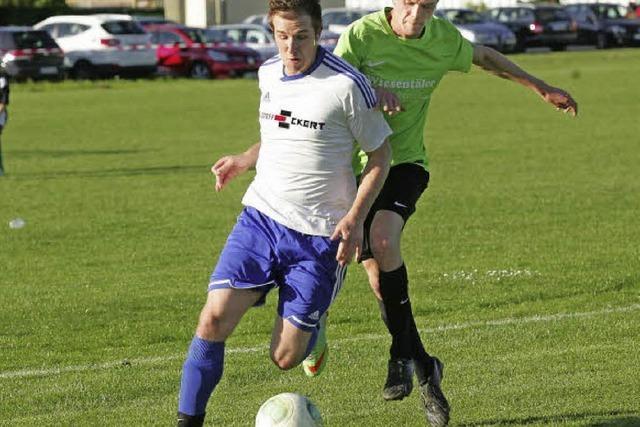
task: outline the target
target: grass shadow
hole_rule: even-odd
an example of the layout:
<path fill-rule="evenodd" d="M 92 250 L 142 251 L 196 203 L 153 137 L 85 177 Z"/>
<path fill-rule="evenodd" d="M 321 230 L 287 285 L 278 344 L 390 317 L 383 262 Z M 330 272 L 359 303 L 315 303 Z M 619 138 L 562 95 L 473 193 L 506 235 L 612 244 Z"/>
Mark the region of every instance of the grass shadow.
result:
<path fill-rule="evenodd" d="M 134 149 L 122 149 L 112 150 L 107 149 L 103 150 L 11 150 L 10 153 L 11 157 L 25 159 L 46 157 L 47 158 L 64 158 L 89 155 L 112 155 L 135 154 L 146 152 L 157 151 L 148 149 L 144 150 Z"/>
<path fill-rule="evenodd" d="M 71 178 L 104 178 L 149 175 L 158 175 L 200 173 L 207 174 L 211 165 L 186 165 L 184 166 L 161 166 L 155 167 L 133 168 L 129 169 L 125 168 L 97 170 L 95 171 L 63 171 L 36 173 L 14 174 L 7 175 L 5 178 L 9 178 L 15 180 L 45 180 Z"/>
<path fill-rule="evenodd" d="M 584 421 L 591 418 L 606 418 L 606 420 L 585 424 L 591 427 L 623 427 L 640 426 L 640 414 L 632 411 L 614 411 L 606 412 L 602 412 L 571 414 L 563 414 L 544 416 L 521 417 L 500 419 L 499 418 L 493 419 L 481 420 L 473 422 L 457 424 L 456 425 L 461 427 L 515 425 L 554 425 L 569 422 Z"/>

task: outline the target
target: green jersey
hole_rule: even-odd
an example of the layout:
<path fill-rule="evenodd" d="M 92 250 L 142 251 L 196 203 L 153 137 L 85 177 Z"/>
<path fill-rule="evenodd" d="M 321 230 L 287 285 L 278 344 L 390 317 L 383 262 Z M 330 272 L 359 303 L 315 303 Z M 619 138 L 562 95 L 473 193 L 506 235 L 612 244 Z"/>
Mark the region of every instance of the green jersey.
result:
<path fill-rule="evenodd" d="M 353 23 L 341 36 L 334 52 L 347 61 L 368 77 L 374 87 L 380 87 L 396 93 L 405 111 L 385 117 L 393 131 L 390 141 L 393 151 L 392 164 L 415 162 L 423 164 L 428 170 L 428 158 L 424 141 L 424 131 L 427 113 L 431 95 L 446 72 L 452 70 L 468 72 L 471 66 L 473 54 L 473 45 L 462 37 L 458 30 L 448 21 L 434 17 L 429 21 L 421 38 L 406 39 L 396 36 L 387 19 L 387 15 L 391 9 L 387 9 L 368 15 Z M 361 152 L 354 162 L 358 173 L 366 162 L 365 154 Z"/>

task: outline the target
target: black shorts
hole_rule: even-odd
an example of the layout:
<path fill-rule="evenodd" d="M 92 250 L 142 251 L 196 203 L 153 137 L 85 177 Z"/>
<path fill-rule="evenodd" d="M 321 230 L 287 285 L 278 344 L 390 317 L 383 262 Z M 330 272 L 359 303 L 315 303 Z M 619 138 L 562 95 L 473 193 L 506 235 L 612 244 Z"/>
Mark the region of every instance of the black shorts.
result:
<path fill-rule="evenodd" d="M 368 214 L 364 224 L 364 239 L 362 251 L 359 262 L 367 259 L 374 258 L 370 248 L 369 237 L 371 224 L 377 211 L 382 210 L 388 210 L 396 213 L 402 217 L 405 225 L 409 218 L 415 211 L 417 202 L 422 194 L 427 188 L 430 176 L 421 164 L 413 163 L 403 163 L 391 167 L 382 189 Z"/>

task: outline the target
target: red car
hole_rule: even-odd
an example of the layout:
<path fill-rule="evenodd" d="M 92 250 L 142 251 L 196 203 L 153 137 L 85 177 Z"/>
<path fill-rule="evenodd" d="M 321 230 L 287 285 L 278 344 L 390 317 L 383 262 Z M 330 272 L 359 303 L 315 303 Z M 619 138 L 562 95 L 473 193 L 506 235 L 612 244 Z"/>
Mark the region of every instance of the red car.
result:
<path fill-rule="evenodd" d="M 156 49 L 159 70 L 165 70 L 174 75 L 179 75 L 202 79 L 241 76 L 247 73 L 256 72 L 261 63 L 259 54 L 251 49 L 226 43 L 217 43 L 208 38 L 206 32 L 201 29 L 172 24 L 152 24 L 144 25 L 145 30 L 151 34 L 151 41 Z"/>

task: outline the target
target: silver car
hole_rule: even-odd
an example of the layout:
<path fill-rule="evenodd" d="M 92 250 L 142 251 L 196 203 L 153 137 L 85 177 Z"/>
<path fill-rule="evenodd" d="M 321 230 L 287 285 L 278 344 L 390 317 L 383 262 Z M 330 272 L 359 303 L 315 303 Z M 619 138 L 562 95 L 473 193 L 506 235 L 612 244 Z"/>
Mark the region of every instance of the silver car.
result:
<path fill-rule="evenodd" d="M 515 35 L 509 28 L 504 25 L 491 21 L 481 14 L 470 9 L 444 8 L 446 9 L 438 9 L 435 14 L 437 17 L 448 20 L 453 23 L 460 32 L 462 36 L 471 42 L 491 47 L 501 52 L 512 52 L 516 45 L 517 40 Z"/>

